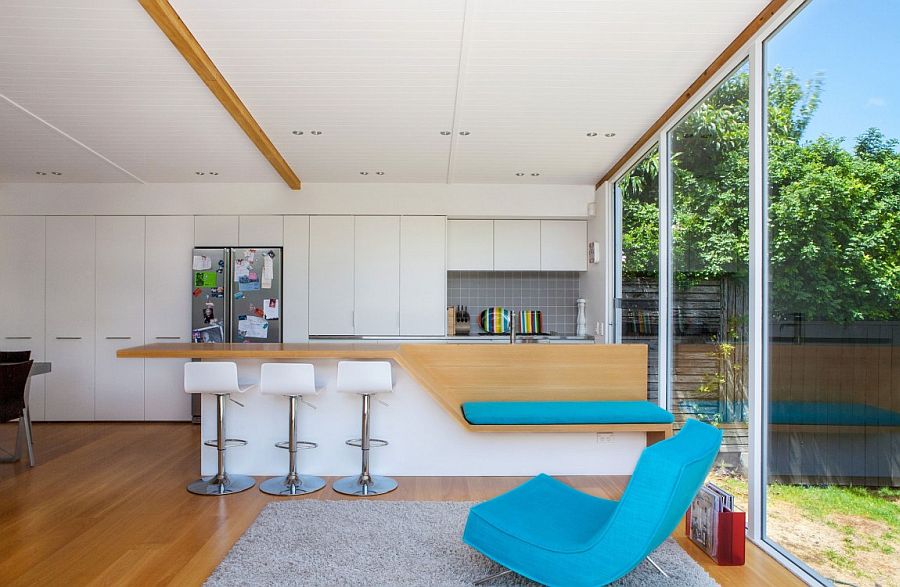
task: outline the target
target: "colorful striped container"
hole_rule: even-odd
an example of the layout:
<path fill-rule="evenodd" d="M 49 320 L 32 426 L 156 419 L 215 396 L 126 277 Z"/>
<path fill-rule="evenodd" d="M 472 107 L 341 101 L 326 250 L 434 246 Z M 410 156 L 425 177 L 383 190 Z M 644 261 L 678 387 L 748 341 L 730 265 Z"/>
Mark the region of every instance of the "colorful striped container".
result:
<path fill-rule="evenodd" d="M 519 313 L 519 332 L 522 334 L 538 334 L 543 333 L 542 312 L 538 310 L 524 310 Z"/>
<path fill-rule="evenodd" d="M 510 325 L 510 312 L 502 307 L 488 307 L 480 313 L 480 324 L 484 332 L 488 333 L 497 334 L 508 333 Z"/>

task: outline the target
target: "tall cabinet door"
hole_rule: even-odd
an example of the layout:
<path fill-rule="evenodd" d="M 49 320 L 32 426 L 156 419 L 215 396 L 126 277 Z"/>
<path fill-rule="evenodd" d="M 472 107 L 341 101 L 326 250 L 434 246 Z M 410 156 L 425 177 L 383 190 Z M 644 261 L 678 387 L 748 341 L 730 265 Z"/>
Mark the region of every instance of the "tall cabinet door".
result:
<path fill-rule="evenodd" d="M 191 331 L 192 252 L 194 241 L 194 219 L 190 216 L 148 216 L 146 220 L 144 297 L 145 301 L 145 322 L 144 335 L 146 343 L 189 342 Z M 184 359 L 153 359 L 145 361 L 145 407 L 144 416 L 146 420 L 178 420 L 189 421 L 191 417 L 190 396 L 184 392 L 183 379 Z"/>
<path fill-rule="evenodd" d="M 32 358 L 37 361 L 45 360 L 45 342 L 44 338 L 45 322 L 45 218 L 41 216 L 1 216 L 0 221 L 0 299 L 5 309 L 3 318 L 0 322 L 0 350 L 30 350 Z M 35 420 L 44 420 L 45 376 L 38 376 L 31 379 L 29 406 L 31 418 Z"/>
<path fill-rule="evenodd" d="M 400 218 L 396 216 L 356 216 L 355 220 L 354 243 L 354 332 L 358 335 L 395 335 L 399 334 L 400 312 Z"/>
<path fill-rule="evenodd" d="M 444 335 L 446 331 L 446 218 L 433 216 L 405 216 L 401 218 L 400 235 L 400 335 Z"/>
<path fill-rule="evenodd" d="M 285 216 L 283 223 L 284 230 L 283 261 L 283 300 L 281 312 L 283 342 L 308 342 L 309 324 L 309 224 L 310 220 L 309 216 Z"/>
<path fill-rule="evenodd" d="M 354 335 L 354 218 L 350 216 L 312 216 L 310 221 L 309 296 L 309 335 Z"/>
<path fill-rule="evenodd" d="M 52 372 L 46 376 L 46 396 L 45 415 L 47 420 L 64 420 L 87 421 L 94 419 L 95 288 L 95 218 L 86 216 L 74 217 L 47 217 L 46 222 L 46 331 L 47 357 L 52 363 Z"/>
<path fill-rule="evenodd" d="M 96 297 L 95 420 L 144 420 L 144 359 L 116 359 L 116 350 L 142 344 L 144 340 L 144 291 L 145 217 L 96 217 Z"/>

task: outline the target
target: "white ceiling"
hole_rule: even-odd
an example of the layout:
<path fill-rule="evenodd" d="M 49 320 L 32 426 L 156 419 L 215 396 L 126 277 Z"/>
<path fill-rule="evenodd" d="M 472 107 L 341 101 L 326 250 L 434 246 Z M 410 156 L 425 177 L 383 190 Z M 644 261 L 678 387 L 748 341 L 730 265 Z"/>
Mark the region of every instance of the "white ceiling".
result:
<path fill-rule="evenodd" d="M 385 2 L 358 0 L 172 0 L 173 6 L 303 182 L 417 182 L 593 184 L 766 4 L 766 0 L 594 0 L 560 2 L 535 0 L 413 0 Z M 0 181 L 276 182 L 281 180 L 136 1 L 4 0 L 0 29 Z M 39 176 L 35 171 L 62 171 L 62 176 Z M 195 171 L 217 171 L 218 175 L 196 176 Z"/>

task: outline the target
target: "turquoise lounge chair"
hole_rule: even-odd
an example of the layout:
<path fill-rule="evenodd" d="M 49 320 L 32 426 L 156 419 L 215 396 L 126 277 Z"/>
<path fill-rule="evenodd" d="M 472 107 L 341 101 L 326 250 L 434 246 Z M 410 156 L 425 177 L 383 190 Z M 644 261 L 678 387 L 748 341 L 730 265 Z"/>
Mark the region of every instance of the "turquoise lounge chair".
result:
<path fill-rule="evenodd" d="M 619 502 L 594 497 L 576 490 L 546 475 L 539 475 L 513 490 L 472 508 L 463 535 L 464 542 L 508 569 L 489 578 L 512 571 L 538 582 L 552 586 L 595 586 L 607 584 L 627 574 L 664 541 L 676 528 L 706 477 L 719 450 L 722 434 L 717 428 L 690 419 L 676 436 L 648 447 L 643 452 L 622 498 Z"/>

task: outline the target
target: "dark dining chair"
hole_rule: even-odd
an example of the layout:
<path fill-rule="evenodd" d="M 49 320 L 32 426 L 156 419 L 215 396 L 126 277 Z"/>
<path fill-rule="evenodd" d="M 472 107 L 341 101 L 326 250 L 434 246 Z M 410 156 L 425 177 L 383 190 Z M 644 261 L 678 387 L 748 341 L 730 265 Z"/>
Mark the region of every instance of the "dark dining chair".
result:
<path fill-rule="evenodd" d="M 0 363 L 17 363 L 30 360 L 31 350 L 25 350 L 23 351 L 0 351 Z"/>
<path fill-rule="evenodd" d="M 0 458 L 0 462 L 15 462 L 21 458 L 21 446 L 23 438 L 28 449 L 29 465 L 33 467 L 35 463 L 33 448 L 31 422 L 27 404 L 26 389 L 33 362 L 32 360 L 13 363 L 0 363 L 0 422 L 8 422 L 18 419 L 18 429 L 15 452 L 13 456 Z"/>

